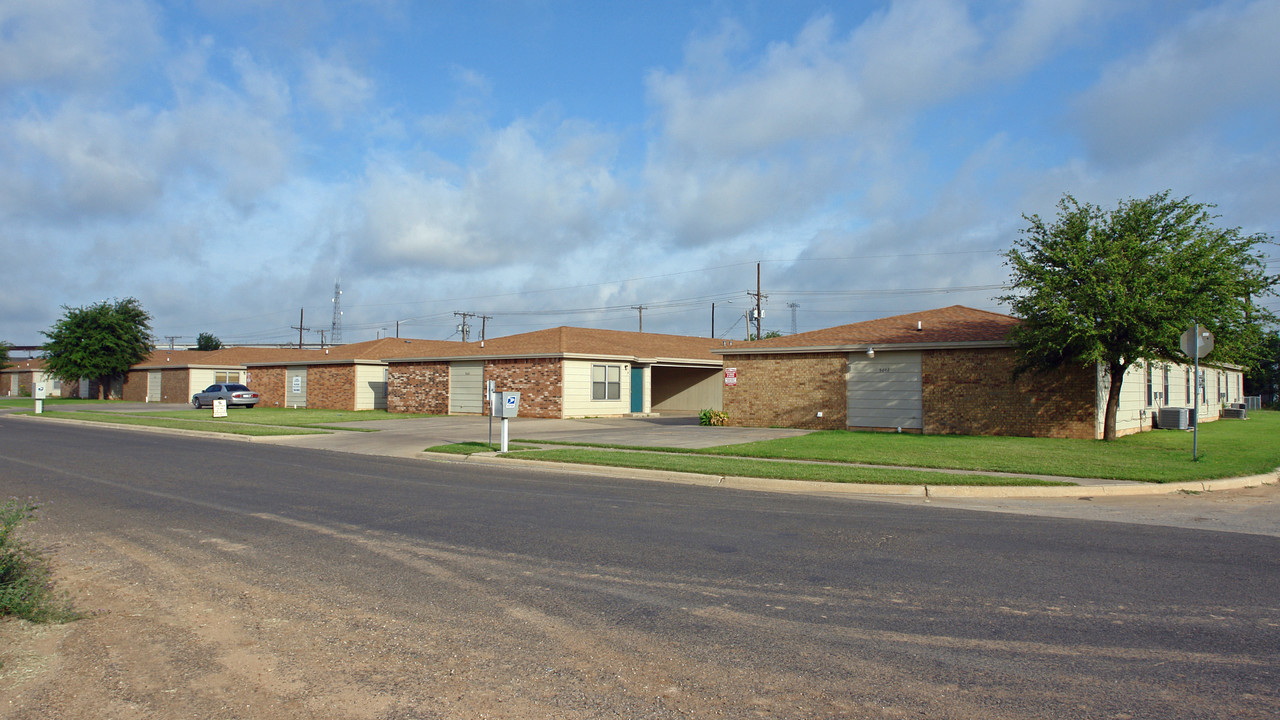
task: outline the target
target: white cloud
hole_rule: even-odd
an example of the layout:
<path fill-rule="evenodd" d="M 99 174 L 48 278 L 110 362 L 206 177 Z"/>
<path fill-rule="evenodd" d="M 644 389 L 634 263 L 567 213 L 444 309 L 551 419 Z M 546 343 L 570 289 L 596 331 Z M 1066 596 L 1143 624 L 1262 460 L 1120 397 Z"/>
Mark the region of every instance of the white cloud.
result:
<path fill-rule="evenodd" d="M 646 85 L 661 126 L 651 148 L 645 175 L 654 213 L 665 233 L 682 243 L 697 244 L 722 240 L 753 227 L 794 222 L 805 215 L 858 198 L 888 207 L 911 185 L 903 166 L 913 161 L 911 146 L 913 123 L 919 114 L 998 82 L 1024 74 L 1053 53 L 1089 14 L 1090 2 L 1029 2 L 998 23 L 974 18 L 960 2 L 896 2 L 841 37 L 831 16 L 813 18 L 790 42 L 773 42 L 755 63 L 736 72 L 730 69 L 744 41 L 735 25 L 710 38 L 691 41 L 684 68 L 650 74 Z"/>
<path fill-rule="evenodd" d="M 1280 63 L 1280 2 L 1262 0 L 1243 6 L 1229 4 L 1193 14 L 1186 21 L 1152 45 L 1105 68 L 1098 83 L 1079 99 L 1075 116 L 1093 157 L 1105 162 L 1142 160 L 1174 143 L 1180 143 L 1199 134 L 1221 132 L 1217 119 L 1238 113 L 1243 108 L 1254 108 L 1261 136 L 1269 137 L 1280 118 L 1280 84 L 1275 79 Z"/>
<path fill-rule="evenodd" d="M 370 78 L 356 70 L 340 56 L 321 57 L 308 54 L 304 69 L 304 85 L 308 98 L 330 116 L 335 127 L 342 127 L 345 118 L 361 112 L 374 95 L 374 83 Z"/>
<path fill-rule="evenodd" d="M 607 228 L 601 216 L 606 209 L 616 210 L 626 201 L 608 166 L 612 145 L 610 137 L 571 124 L 558 126 L 549 137 L 539 138 L 527 123 L 520 122 L 487 135 L 465 169 L 452 176 L 435 175 L 378 158 L 371 162 L 353 214 L 360 218 L 349 234 L 351 263 L 387 267 L 441 267 L 449 269 L 477 269 L 495 263 L 543 262 L 574 245 L 598 241 Z"/>
<path fill-rule="evenodd" d="M 0 87 L 8 85 L 46 85 L 51 87 L 90 90 L 119 70 L 137 62 L 159 46 L 154 18 L 148 5 L 140 0 L 8 0 L 0 6 Z"/>

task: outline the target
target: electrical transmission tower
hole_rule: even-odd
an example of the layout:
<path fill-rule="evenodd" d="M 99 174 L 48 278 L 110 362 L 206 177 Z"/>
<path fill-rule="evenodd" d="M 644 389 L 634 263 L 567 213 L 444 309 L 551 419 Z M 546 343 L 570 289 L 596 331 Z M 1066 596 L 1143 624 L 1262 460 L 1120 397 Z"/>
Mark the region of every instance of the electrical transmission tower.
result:
<path fill-rule="evenodd" d="M 332 345 L 342 345 L 342 327 L 341 323 L 342 315 L 340 298 L 341 298 L 340 280 L 335 280 L 335 284 L 333 301 L 333 317 L 329 334 L 329 340 Z"/>

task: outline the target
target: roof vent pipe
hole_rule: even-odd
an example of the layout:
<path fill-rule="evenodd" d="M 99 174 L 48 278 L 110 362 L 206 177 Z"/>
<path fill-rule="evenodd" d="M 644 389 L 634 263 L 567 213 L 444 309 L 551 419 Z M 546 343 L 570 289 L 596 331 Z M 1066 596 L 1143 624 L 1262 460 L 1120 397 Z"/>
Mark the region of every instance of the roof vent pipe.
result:
<path fill-rule="evenodd" d="M 916 330 L 919 332 L 922 331 L 922 321 L 917 321 L 917 326 Z"/>

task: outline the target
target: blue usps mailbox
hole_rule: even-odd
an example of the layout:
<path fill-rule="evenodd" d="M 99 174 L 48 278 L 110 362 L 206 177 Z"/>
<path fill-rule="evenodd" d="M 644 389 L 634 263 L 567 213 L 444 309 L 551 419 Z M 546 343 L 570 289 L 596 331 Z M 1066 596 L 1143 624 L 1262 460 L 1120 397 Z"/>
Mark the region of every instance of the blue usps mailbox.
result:
<path fill-rule="evenodd" d="M 500 452 L 504 453 L 508 452 L 508 439 L 509 435 L 508 420 L 518 416 L 520 392 L 500 392 L 495 394 L 494 401 L 495 414 L 501 418 L 501 429 Z"/>
<path fill-rule="evenodd" d="M 496 395 L 496 415 L 501 418 L 510 418 L 518 416 L 520 392 L 498 392 Z"/>

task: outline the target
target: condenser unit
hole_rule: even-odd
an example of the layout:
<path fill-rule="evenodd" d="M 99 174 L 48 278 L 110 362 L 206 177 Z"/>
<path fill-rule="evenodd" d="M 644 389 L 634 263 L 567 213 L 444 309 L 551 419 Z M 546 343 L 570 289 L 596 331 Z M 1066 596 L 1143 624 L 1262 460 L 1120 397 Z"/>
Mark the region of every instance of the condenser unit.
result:
<path fill-rule="evenodd" d="M 1221 412 L 1221 418 L 1240 419 L 1247 419 L 1247 410 L 1241 407 L 1224 407 Z"/>
<path fill-rule="evenodd" d="M 1163 407 L 1159 409 L 1157 419 L 1158 427 L 1162 429 L 1172 429 L 1185 430 L 1189 428 L 1191 420 L 1191 409 L 1183 407 Z"/>

